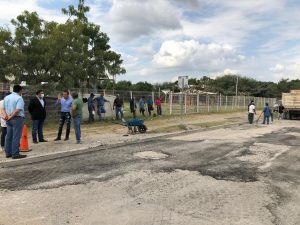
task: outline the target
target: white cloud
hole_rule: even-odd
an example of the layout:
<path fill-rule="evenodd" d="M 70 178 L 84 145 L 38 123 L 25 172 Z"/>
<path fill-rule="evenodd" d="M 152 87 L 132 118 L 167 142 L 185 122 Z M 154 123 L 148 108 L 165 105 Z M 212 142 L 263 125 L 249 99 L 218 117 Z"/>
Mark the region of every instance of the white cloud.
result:
<path fill-rule="evenodd" d="M 222 76 L 227 75 L 238 75 L 241 73 L 239 72 L 241 71 L 237 70 L 227 68 L 225 69 L 221 72 L 213 72 L 208 74 L 207 76 L 213 79 L 215 79 Z"/>
<path fill-rule="evenodd" d="M 125 40 L 133 40 L 140 37 L 144 35 L 149 35 L 154 32 L 161 30 L 168 30 L 177 29 L 181 27 L 179 19 L 177 13 L 177 9 L 172 6 L 168 1 L 162 0 L 147 0 L 143 1 L 137 0 L 129 0 L 125 1 L 121 0 L 112 0 L 112 6 L 109 13 L 109 21 L 111 24 L 111 33 L 117 35 L 120 39 Z"/>
<path fill-rule="evenodd" d="M 154 47 L 152 42 L 148 42 L 150 43 L 143 45 L 136 48 L 136 52 L 142 56 L 150 56 L 152 57 L 155 53 Z"/>
<path fill-rule="evenodd" d="M 270 71 L 277 73 L 281 73 L 285 70 L 285 66 L 281 65 L 283 64 L 278 64 L 275 66 L 270 68 Z"/>
<path fill-rule="evenodd" d="M 30 12 L 36 11 L 39 15 L 42 18 L 46 20 L 53 20 L 58 22 L 62 22 L 66 20 L 66 16 L 62 15 L 60 9 L 50 10 L 39 6 L 37 0 L 13 0 L 15 1 L 7 0 L 1 0 L 0 3 L 0 23 L 2 20 L 3 24 L 5 24 L 9 25 L 11 19 L 14 19 L 24 11 L 26 10 Z"/>
<path fill-rule="evenodd" d="M 229 45 L 225 45 L 213 43 L 207 44 L 200 43 L 194 40 L 190 40 L 188 41 L 179 42 L 175 41 L 167 41 L 163 42 L 159 51 L 154 57 L 153 61 L 157 66 L 166 67 L 178 67 L 200 69 L 212 69 L 216 70 L 229 63 L 235 63 L 240 61 L 244 59 L 244 56 L 239 55 L 233 47 Z"/>
<path fill-rule="evenodd" d="M 273 78 L 277 81 L 278 81 L 283 78 L 287 79 L 300 79 L 300 60 L 296 61 L 291 63 L 281 64 L 274 65 L 276 66 L 270 68 L 270 70 L 272 73 Z"/>

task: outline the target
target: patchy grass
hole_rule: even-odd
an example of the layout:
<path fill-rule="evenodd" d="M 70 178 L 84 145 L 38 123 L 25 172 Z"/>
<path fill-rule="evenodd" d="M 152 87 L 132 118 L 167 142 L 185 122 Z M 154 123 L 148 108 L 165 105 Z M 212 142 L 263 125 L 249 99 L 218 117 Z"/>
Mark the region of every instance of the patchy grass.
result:
<path fill-rule="evenodd" d="M 237 122 L 241 120 L 245 112 L 230 112 L 197 114 L 183 115 L 166 115 L 158 117 L 144 117 L 138 116 L 138 118 L 145 120 L 145 125 L 149 128 L 150 132 L 158 133 L 160 132 L 164 132 L 168 133 L 171 132 L 188 130 L 193 128 L 202 127 L 209 127 L 226 124 L 227 123 Z M 83 122 L 82 127 L 82 132 L 88 135 L 114 133 L 119 132 L 123 129 L 127 129 L 123 125 L 122 121 L 108 118 L 103 121 L 97 121 L 97 120 L 93 123 Z M 56 136 L 58 129 L 58 121 L 56 122 L 49 122 L 45 124 L 44 132 L 46 136 Z M 31 127 L 29 123 L 29 131 L 31 134 Z M 73 125 L 71 131 L 73 133 Z"/>

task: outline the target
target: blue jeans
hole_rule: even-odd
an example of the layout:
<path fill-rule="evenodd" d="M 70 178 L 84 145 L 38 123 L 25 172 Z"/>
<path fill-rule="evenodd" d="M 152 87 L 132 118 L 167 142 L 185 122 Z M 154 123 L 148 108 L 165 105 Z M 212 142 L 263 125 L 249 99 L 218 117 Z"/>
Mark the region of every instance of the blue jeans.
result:
<path fill-rule="evenodd" d="M 265 124 L 267 122 L 268 125 L 269 123 L 269 117 L 271 116 L 264 116 L 263 124 Z"/>
<path fill-rule="evenodd" d="M 24 123 L 24 118 L 22 117 L 15 117 L 9 121 L 7 121 L 7 133 L 5 141 L 5 147 L 6 155 L 9 156 L 18 156 L 20 151 L 20 140 L 21 140 Z"/>
<path fill-rule="evenodd" d="M 75 133 L 76 139 L 78 141 L 82 140 L 81 139 L 81 117 L 77 116 L 75 117 L 73 117 L 73 121 Z"/>
<path fill-rule="evenodd" d="M 32 123 L 32 138 L 35 143 L 37 140 L 37 135 L 38 133 L 38 137 L 39 141 L 43 141 L 44 140 L 43 131 L 44 120 L 33 120 Z"/>
<path fill-rule="evenodd" d="M 68 112 L 61 112 L 60 114 L 59 129 L 57 138 L 60 139 L 61 137 L 64 124 L 66 122 L 67 127 L 66 131 L 66 135 L 65 138 L 68 139 L 69 139 L 70 130 L 71 118 L 71 114 Z"/>
<path fill-rule="evenodd" d="M 161 106 L 157 106 L 157 115 L 162 115 L 162 110 Z"/>
<path fill-rule="evenodd" d="M 123 117 L 123 112 L 122 107 L 116 107 L 116 111 L 115 109 L 116 114 L 116 118 L 119 119 L 119 113 L 121 116 L 121 120 Z"/>

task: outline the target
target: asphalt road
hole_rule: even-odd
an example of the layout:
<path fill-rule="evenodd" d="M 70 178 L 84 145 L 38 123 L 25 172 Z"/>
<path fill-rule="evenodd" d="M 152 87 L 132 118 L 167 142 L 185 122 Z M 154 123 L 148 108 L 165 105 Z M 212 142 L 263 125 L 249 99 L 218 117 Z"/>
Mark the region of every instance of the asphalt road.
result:
<path fill-rule="evenodd" d="M 264 224 L 293 225 L 300 224 L 300 147 L 300 122 L 281 122 L 275 125 L 265 126 L 258 125 L 254 126 L 245 125 L 222 128 L 169 138 L 165 138 L 108 149 L 86 154 L 0 170 L 0 224 L 134 224 L 146 225 L 167 224 Z M 163 159 L 151 159 L 156 153 L 162 153 Z M 138 158 L 138 153 L 150 158 Z"/>

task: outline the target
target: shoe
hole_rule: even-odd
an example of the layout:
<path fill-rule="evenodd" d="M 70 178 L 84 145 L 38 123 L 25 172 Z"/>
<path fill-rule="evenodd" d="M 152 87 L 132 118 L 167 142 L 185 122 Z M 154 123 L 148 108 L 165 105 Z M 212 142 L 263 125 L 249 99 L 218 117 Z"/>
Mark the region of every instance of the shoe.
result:
<path fill-rule="evenodd" d="M 33 144 L 38 144 L 38 142 L 37 141 L 33 141 Z"/>
<path fill-rule="evenodd" d="M 46 140 L 43 140 L 39 141 L 40 143 L 43 142 L 49 142 Z"/>
<path fill-rule="evenodd" d="M 16 156 L 12 156 L 12 159 L 19 159 L 26 158 L 28 156 L 26 155 L 18 155 Z"/>
<path fill-rule="evenodd" d="M 80 141 L 76 141 L 76 144 L 81 144 L 83 143 L 79 140 Z"/>
<path fill-rule="evenodd" d="M 6 158 L 11 158 L 13 156 L 9 155 L 6 155 Z"/>
<path fill-rule="evenodd" d="M 69 139 L 70 138 L 65 138 L 64 141 L 68 141 Z"/>
<path fill-rule="evenodd" d="M 62 138 L 57 138 L 53 141 L 60 141 L 61 139 Z"/>

